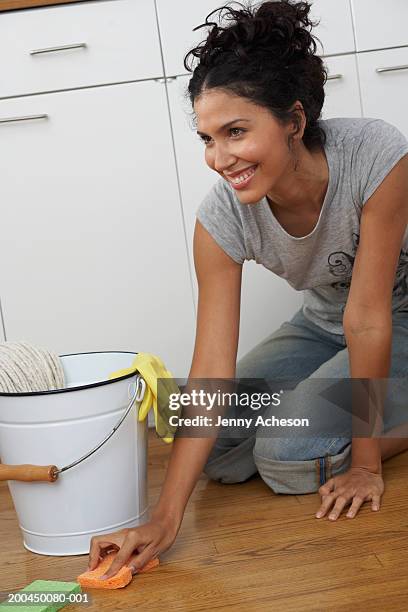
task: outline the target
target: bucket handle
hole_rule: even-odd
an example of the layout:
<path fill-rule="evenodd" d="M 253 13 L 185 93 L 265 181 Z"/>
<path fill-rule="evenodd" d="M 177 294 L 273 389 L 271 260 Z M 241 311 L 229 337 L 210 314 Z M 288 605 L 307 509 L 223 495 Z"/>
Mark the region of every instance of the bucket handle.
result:
<path fill-rule="evenodd" d="M 139 402 L 143 399 L 146 387 L 144 379 L 139 375 L 136 376 L 136 389 L 124 413 L 114 427 L 97 446 L 75 461 L 68 465 L 60 469 L 54 465 L 44 466 L 39 466 L 27 464 L 21 465 L 10 465 L 0 464 L 0 481 L 5 480 L 34 481 L 47 481 L 52 482 L 56 481 L 60 473 L 65 472 L 88 458 L 103 446 L 114 434 L 125 419 L 132 407 L 135 401 Z"/>

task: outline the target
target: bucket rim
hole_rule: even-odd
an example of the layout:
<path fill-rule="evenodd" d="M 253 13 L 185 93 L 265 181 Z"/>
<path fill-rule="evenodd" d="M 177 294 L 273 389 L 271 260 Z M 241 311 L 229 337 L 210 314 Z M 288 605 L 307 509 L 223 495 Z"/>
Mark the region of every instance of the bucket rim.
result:
<path fill-rule="evenodd" d="M 133 377 L 137 372 L 136 368 L 134 371 L 130 373 L 117 378 L 97 382 L 73 387 L 43 391 L 21 392 L 18 393 L 0 392 L 0 397 L 12 397 L 35 396 L 47 395 L 63 393 L 87 389 L 115 383 Z M 137 355 L 137 352 L 129 351 L 87 351 L 89 352 L 72 353 L 60 355 L 58 357 L 66 357 L 82 355 L 116 353 Z"/>

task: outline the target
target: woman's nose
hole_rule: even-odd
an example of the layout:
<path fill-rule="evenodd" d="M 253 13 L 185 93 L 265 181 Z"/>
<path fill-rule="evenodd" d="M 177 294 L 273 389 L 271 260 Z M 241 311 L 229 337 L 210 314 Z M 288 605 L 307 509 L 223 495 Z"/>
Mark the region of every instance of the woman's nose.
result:
<path fill-rule="evenodd" d="M 221 172 L 234 165 L 236 160 L 235 156 L 230 153 L 226 148 L 222 147 L 218 147 L 215 151 L 214 162 L 214 167 L 216 171 Z"/>

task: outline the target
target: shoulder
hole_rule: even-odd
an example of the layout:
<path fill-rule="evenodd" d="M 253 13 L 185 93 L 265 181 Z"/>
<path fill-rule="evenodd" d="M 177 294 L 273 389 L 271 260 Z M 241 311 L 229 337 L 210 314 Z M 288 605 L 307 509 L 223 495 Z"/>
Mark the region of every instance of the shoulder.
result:
<path fill-rule="evenodd" d="M 397 127 L 381 119 L 369 118 L 336 118 L 321 122 L 327 138 L 327 147 L 331 147 L 337 160 L 341 160 L 338 166 L 342 168 L 342 177 L 350 186 L 354 202 L 359 209 L 370 197 L 399 160 L 408 153 L 408 140 Z"/>
<path fill-rule="evenodd" d="M 232 188 L 224 178 L 219 178 L 206 194 L 201 203 L 197 211 L 197 216 L 215 215 L 220 218 L 229 218 L 234 219 L 241 224 L 244 211 L 244 205 L 239 201 Z"/>
<path fill-rule="evenodd" d="M 210 197 L 222 199 L 221 200 L 235 203 L 238 202 L 234 194 L 233 189 L 225 179 L 220 177 L 213 185 L 208 192 L 206 197 L 212 198 Z"/>
<path fill-rule="evenodd" d="M 382 119 L 362 117 L 352 118 L 335 118 L 324 120 L 320 120 L 319 124 L 325 132 L 328 145 L 347 145 L 359 148 L 362 145 L 366 144 L 375 149 L 381 150 L 381 147 L 390 143 L 405 145 L 408 141 L 398 128 L 390 123 Z"/>
<path fill-rule="evenodd" d="M 220 178 L 212 187 L 203 199 L 196 212 L 196 217 L 224 251 L 237 262 L 242 264 L 246 257 L 242 212 L 240 208 L 243 206 L 232 192 L 232 187 L 230 187 L 224 179 Z"/>

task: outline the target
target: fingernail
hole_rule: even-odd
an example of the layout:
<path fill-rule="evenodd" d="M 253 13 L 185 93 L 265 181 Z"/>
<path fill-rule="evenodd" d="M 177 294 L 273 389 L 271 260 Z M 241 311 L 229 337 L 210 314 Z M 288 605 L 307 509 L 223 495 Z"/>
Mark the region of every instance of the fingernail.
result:
<path fill-rule="evenodd" d="M 331 520 L 335 520 L 336 516 L 335 518 L 335 515 L 331 514 L 330 516 L 329 514 L 329 519 Z"/>
<path fill-rule="evenodd" d="M 322 512 L 317 512 L 316 515 L 317 518 L 321 518 L 322 514 Z"/>
<path fill-rule="evenodd" d="M 352 518 L 353 517 L 353 513 L 352 512 L 348 512 L 347 515 L 347 517 Z"/>
<path fill-rule="evenodd" d="M 379 507 L 376 505 L 374 505 L 373 508 L 374 511 L 378 511 Z"/>

